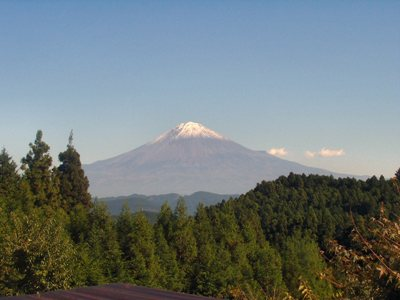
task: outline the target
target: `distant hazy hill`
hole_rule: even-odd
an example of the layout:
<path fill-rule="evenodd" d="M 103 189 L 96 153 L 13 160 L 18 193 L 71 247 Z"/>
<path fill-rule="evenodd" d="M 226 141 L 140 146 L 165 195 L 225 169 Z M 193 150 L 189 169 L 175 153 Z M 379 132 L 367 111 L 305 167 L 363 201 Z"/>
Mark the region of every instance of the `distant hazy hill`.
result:
<path fill-rule="evenodd" d="M 83 166 L 90 181 L 90 191 L 95 196 L 102 197 L 135 194 L 151 195 L 172 193 L 183 194 L 189 194 L 199 191 L 206 191 L 221 194 L 240 194 L 249 190 L 262 180 L 271 180 L 283 175 L 287 175 L 291 172 L 298 173 L 328 175 L 347 177 L 347 175 L 334 173 L 326 170 L 309 167 L 270 155 L 264 151 L 254 151 L 244 147 L 197 123 L 189 122 L 180 125 L 151 142 L 131 151 L 112 158 Z"/>
<path fill-rule="evenodd" d="M 168 202 L 172 210 L 176 205 L 177 201 L 180 196 L 179 194 L 169 194 L 149 196 L 133 194 L 129 196 L 113 197 L 100 198 L 97 201 L 106 203 L 112 215 L 116 215 L 120 213 L 122 207 L 126 202 L 133 212 L 142 210 L 148 212 L 158 212 L 164 202 Z M 206 205 L 210 205 L 215 204 L 223 200 L 227 200 L 231 197 L 235 197 L 239 195 L 226 195 L 203 192 L 196 192 L 196 193 L 183 197 L 188 208 L 188 213 L 193 214 L 200 202 Z"/>

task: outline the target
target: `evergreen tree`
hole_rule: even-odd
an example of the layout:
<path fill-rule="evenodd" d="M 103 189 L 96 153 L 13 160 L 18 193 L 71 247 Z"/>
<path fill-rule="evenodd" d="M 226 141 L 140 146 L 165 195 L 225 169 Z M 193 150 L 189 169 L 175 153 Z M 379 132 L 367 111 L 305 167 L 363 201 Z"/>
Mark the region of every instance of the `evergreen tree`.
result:
<path fill-rule="evenodd" d="M 198 254 L 194 263 L 193 268 L 192 283 L 191 292 L 198 293 L 202 295 L 209 296 L 217 295 L 218 291 L 217 282 L 217 274 L 218 270 L 215 268 L 216 252 L 217 251 L 211 223 L 209 219 L 205 208 L 203 204 L 200 204 L 197 209 L 195 218 L 194 231 L 196 239 Z"/>
<path fill-rule="evenodd" d="M 173 213 L 167 201 L 162 206 L 155 225 L 154 226 L 156 249 L 157 256 L 159 257 L 161 270 L 159 278 L 160 286 L 177 291 L 182 291 L 184 287 L 184 271 L 179 267 L 175 248 L 173 246 L 173 232 L 174 220 Z"/>
<path fill-rule="evenodd" d="M 159 262 L 155 252 L 156 247 L 155 246 L 153 229 L 143 212 L 140 212 L 133 215 L 132 221 L 133 229 L 129 234 L 129 237 L 132 241 L 130 245 L 128 261 L 128 274 L 132 277 L 134 284 L 149 286 L 158 286 L 157 275 L 160 270 Z"/>
<path fill-rule="evenodd" d="M 90 230 L 91 226 L 89 218 L 91 212 L 85 207 L 81 204 L 79 204 L 72 208 L 72 209 L 69 213 L 69 218 L 68 229 L 70 234 L 73 241 L 78 244 L 82 244 L 88 238 L 88 234 Z"/>
<path fill-rule="evenodd" d="M 132 258 L 130 254 L 131 246 L 133 242 L 131 233 L 135 230 L 134 229 L 133 216 L 128 204 L 126 202 L 122 208 L 121 212 L 117 219 L 116 225 L 118 240 L 122 253 L 124 260 L 129 260 Z"/>
<path fill-rule="evenodd" d="M 264 247 L 260 247 L 253 252 L 249 253 L 251 265 L 252 265 L 253 272 L 252 276 L 261 288 L 265 295 L 270 297 L 280 295 L 285 288 L 283 281 L 282 274 L 282 269 L 281 258 L 278 252 L 271 247 L 267 242 Z"/>
<path fill-rule="evenodd" d="M 125 270 L 122 258 L 122 254 L 118 242 L 116 227 L 112 218 L 108 212 L 105 204 L 95 204 L 91 210 L 89 216 L 89 229 L 87 239 L 89 254 L 89 258 L 87 268 L 91 268 L 92 264 L 94 267 L 88 279 L 88 284 L 97 284 L 113 282 L 117 282 L 125 276 Z"/>
<path fill-rule="evenodd" d="M 320 251 L 317 243 L 307 236 L 303 238 L 300 234 L 296 234 L 295 236 L 287 238 L 284 246 L 284 250 L 282 255 L 283 259 L 283 276 L 286 284 L 291 294 L 297 297 L 301 296 L 298 290 L 300 284 L 299 279 L 300 278 L 309 284 L 314 294 L 318 296 L 322 299 L 330 299 L 333 295 L 333 289 L 327 282 L 320 279 L 320 274 L 327 268 L 319 252 Z"/>
<path fill-rule="evenodd" d="M 400 194 L 400 167 L 395 174 L 395 185 L 398 193 Z"/>
<path fill-rule="evenodd" d="M 42 140 L 43 134 L 41 130 L 38 130 L 36 136 L 35 142 L 29 144 L 31 149 L 26 156 L 22 160 L 22 169 L 25 171 L 24 176 L 28 184 L 28 192 L 32 201 L 36 206 L 49 205 L 54 207 L 59 205 L 60 200 L 59 195 L 59 188 L 55 179 L 53 171 L 51 169 L 52 163 L 52 159 L 49 153 L 49 146 Z"/>
<path fill-rule="evenodd" d="M 162 228 L 156 225 L 155 228 L 155 234 L 156 254 L 159 260 L 160 266 L 160 271 L 157 275 L 157 280 L 160 284 L 160 286 L 169 290 L 182 291 L 184 287 L 184 275 L 183 271 L 179 267 L 178 263 L 176 259 L 176 253 L 174 249 L 169 246 L 167 241 L 165 238 Z"/>
<path fill-rule="evenodd" d="M 79 203 L 88 208 L 91 204 L 91 196 L 88 191 L 89 185 L 88 178 L 84 174 L 81 163 L 79 154 L 73 145 L 73 132 L 71 131 L 69 138 L 69 142 L 65 151 L 59 154 L 59 159 L 61 163 L 58 169 L 58 174 L 60 182 L 60 192 L 62 199 L 64 208 L 68 211 L 73 207 Z"/>
<path fill-rule="evenodd" d="M 21 196 L 21 179 L 18 173 L 16 164 L 8 154 L 4 148 L 0 153 L 0 198 L 3 198 L 7 205 L 8 210 L 12 210 L 19 206 L 20 206 Z"/>
<path fill-rule="evenodd" d="M 173 213 L 167 201 L 162 206 L 158 215 L 156 225 L 157 228 L 161 229 L 164 236 L 169 245 L 171 245 L 172 241 L 173 224 L 174 222 L 173 217 Z"/>
<path fill-rule="evenodd" d="M 174 214 L 173 232 L 171 234 L 171 244 L 173 248 L 176 252 L 178 264 L 185 275 L 185 289 L 188 290 L 190 289 L 190 281 L 192 269 L 192 263 L 194 262 L 197 255 L 197 249 L 196 240 L 193 231 L 193 219 L 187 215 L 187 209 L 183 198 L 179 198 L 177 203 Z"/>
<path fill-rule="evenodd" d="M 178 260 L 186 271 L 189 269 L 197 254 L 196 240 L 194 236 L 193 229 L 193 219 L 187 214 L 187 210 L 184 199 L 180 198 L 177 203 L 174 214 L 174 220 L 172 236 L 172 243 L 176 251 Z"/>

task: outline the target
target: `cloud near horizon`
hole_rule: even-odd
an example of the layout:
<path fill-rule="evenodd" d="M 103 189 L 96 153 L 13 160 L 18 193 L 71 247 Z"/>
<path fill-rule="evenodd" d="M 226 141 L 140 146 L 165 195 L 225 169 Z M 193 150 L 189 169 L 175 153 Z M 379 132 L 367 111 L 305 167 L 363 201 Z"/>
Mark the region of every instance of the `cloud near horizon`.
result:
<path fill-rule="evenodd" d="M 267 151 L 267 153 L 275 156 L 280 156 L 282 157 L 287 155 L 288 153 L 286 149 L 284 148 L 286 147 L 281 147 L 283 148 L 272 148 Z"/>
<path fill-rule="evenodd" d="M 318 153 L 314 152 L 308 150 L 305 152 L 305 156 L 309 158 L 314 158 L 317 154 Z"/>
<path fill-rule="evenodd" d="M 324 147 L 318 152 L 313 152 L 308 150 L 305 152 L 305 156 L 309 158 L 313 158 L 316 157 L 316 156 L 325 158 L 330 157 L 338 157 L 343 156 L 345 155 L 345 151 L 342 149 L 329 149 Z"/>

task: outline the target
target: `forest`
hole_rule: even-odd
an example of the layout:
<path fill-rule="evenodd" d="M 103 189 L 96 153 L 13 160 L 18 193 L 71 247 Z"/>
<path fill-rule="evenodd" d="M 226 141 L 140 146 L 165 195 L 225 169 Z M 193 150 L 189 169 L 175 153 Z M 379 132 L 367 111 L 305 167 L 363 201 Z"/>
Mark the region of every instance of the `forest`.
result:
<path fill-rule="evenodd" d="M 236 198 L 227 199 L 216 205 L 209 206 L 199 205 L 194 216 L 189 215 L 183 197 L 174 208 L 164 204 L 155 221 L 151 223 L 144 212 L 132 213 L 126 205 L 118 216 L 111 215 L 104 204 L 96 203 L 88 192 L 89 182 L 82 169 L 79 152 L 74 148 L 72 132 L 64 152 L 59 153 L 59 165 L 54 168 L 49 146 L 43 139 L 43 133 L 39 130 L 19 168 L 4 148 L 0 154 L 0 296 L 17 295 L 117 282 L 121 282 L 228 299 L 400 299 L 400 293 L 400 168 L 392 179 L 372 177 L 365 181 L 348 178 L 335 178 L 327 176 L 290 174 L 272 181 L 255 184 L 255 188 Z"/>

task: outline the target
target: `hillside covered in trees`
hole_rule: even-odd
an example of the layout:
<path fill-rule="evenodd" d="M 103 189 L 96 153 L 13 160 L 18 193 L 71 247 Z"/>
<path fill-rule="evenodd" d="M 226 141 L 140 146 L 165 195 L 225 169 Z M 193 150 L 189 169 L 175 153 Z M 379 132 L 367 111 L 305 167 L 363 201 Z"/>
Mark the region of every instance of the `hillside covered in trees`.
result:
<path fill-rule="evenodd" d="M 60 166 L 54 168 L 48 145 L 44 142 L 40 130 L 27 155 L 22 160 L 21 172 L 5 149 L 0 154 L 0 295 L 13 295 L 107 283 L 120 282 L 231 299 L 317 299 L 349 298 L 354 299 L 399 298 L 399 235 L 400 195 L 398 190 L 399 170 L 394 181 L 373 177 L 365 181 L 348 178 L 341 179 L 325 176 L 291 174 L 273 181 L 260 183 L 248 193 L 213 206 L 199 205 L 194 216 L 188 214 L 184 199 L 180 199 L 174 208 L 164 204 L 153 225 L 143 212 L 133 213 L 125 206 L 117 217 L 112 217 L 104 205 L 92 202 L 88 189 L 89 183 L 82 169 L 79 154 L 74 147 L 71 134 L 66 150 L 59 155 Z"/>

